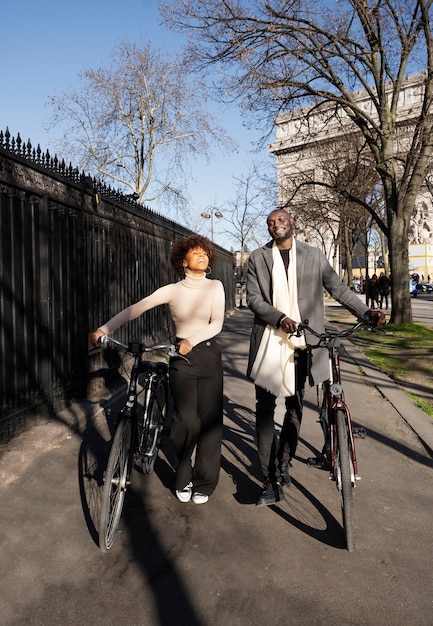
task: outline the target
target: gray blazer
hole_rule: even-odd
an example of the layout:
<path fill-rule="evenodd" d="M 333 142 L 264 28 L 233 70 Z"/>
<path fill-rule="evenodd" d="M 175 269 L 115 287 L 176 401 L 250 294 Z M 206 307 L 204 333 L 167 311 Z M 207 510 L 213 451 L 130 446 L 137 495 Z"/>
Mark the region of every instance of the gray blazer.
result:
<path fill-rule="evenodd" d="M 341 280 L 320 250 L 297 240 L 297 277 L 298 305 L 302 319 L 308 319 L 311 327 L 320 333 L 325 331 L 324 323 L 325 321 L 323 293 L 324 289 L 356 317 L 363 315 L 368 309 L 360 300 Z M 255 315 L 250 342 L 250 348 L 247 375 L 249 377 L 267 323 L 275 327 L 285 312 L 277 310 L 272 304 L 272 241 L 251 253 L 248 264 L 247 287 L 247 304 Z M 327 350 L 318 348 L 311 351 L 310 372 L 310 385 L 317 384 L 327 379 L 329 375 Z M 317 345 L 317 339 L 309 333 L 306 338 L 308 346 Z"/>

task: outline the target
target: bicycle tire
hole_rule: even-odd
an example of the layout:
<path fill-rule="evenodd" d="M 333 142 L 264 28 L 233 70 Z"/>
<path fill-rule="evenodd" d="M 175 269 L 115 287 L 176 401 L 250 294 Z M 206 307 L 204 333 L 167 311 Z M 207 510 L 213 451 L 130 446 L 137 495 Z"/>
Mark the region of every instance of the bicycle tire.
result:
<path fill-rule="evenodd" d="M 108 551 L 113 544 L 121 516 L 131 468 L 132 440 L 132 424 L 130 416 L 119 421 L 115 431 L 104 478 L 99 524 L 99 547 L 104 552 Z"/>
<path fill-rule="evenodd" d="M 159 378 L 152 392 L 144 419 L 145 423 L 144 428 L 146 434 L 146 438 L 142 456 L 142 469 L 144 473 L 150 474 L 154 469 L 155 462 L 159 452 L 162 430 L 165 420 L 167 399 L 165 382 Z M 146 453 L 148 449 L 151 453 Z"/>
<path fill-rule="evenodd" d="M 343 521 L 343 525 L 347 551 L 352 552 L 355 547 L 355 530 L 354 513 L 352 471 L 353 465 L 351 461 L 346 423 L 346 417 L 343 410 L 337 410 L 335 413 L 335 426 L 336 430 L 335 443 L 335 464 L 336 482 L 340 495 Z"/>

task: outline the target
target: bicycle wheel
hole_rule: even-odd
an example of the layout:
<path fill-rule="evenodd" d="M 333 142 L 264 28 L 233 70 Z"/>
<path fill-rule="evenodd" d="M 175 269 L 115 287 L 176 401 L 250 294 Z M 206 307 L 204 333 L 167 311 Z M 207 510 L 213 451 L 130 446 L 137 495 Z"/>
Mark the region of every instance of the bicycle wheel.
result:
<path fill-rule="evenodd" d="M 355 547 L 355 527 L 354 516 L 352 470 L 353 467 L 350 455 L 345 413 L 341 410 L 337 410 L 335 414 L 335 426 L 336 430 L 335 437 L 335 469 L 334 469 L 337 487 L 339 491 L 340 496 L 346 545 L 348 551 L 353 551 Z"/>
<path fill-rule="evenodd" d="M 120 519 L 122 511 L 126 490 L 129 483 L 129 474 L 131 466 L 130 460 L 132 441 L 132 425 L 130 417 L 126 417 L 121 420 L 116 428 L 109 457 L 107 466 L 104 477 L 99 525 L 99 547 L 104 552 L 110 549 L 113 543 Z"/>
<path fill-rule="evenodd" d="M 144 431 L 145 435 L 141 451 L 142 455 L 142 469 L 144 473 L 152 473 L 160 446 L 161 436 L 166 414 L 166 391 L 165 382 L 159 378 L 156 383 L 151 395 L 144 419 Z"/>

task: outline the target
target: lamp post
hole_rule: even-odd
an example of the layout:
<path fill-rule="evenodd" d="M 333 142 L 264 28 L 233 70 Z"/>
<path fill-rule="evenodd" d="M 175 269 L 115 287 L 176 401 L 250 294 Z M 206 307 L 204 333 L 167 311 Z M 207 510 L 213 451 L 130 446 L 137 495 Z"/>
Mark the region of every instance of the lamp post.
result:
<path fill-rule="evenodd" d="M 218 210 L 217 211 L 214 207 L 210 207 L 206 210 L 210 212 L 203 212 L 201 213 L 201 217 L 212 220 L 211 221 L 211 241 L 213 242 L 214 238 L 214 234 L 213 221 L 214 216 L 217 218 L 222 218 L 223 214 Z"/>

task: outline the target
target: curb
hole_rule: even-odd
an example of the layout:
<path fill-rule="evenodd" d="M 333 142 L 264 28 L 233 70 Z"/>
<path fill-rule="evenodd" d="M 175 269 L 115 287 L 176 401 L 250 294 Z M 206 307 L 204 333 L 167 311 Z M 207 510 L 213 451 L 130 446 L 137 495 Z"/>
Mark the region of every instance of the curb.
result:
<path fill-rule="evenodd" d="M 375 387 L 379 392 L 393 407 L 401 417 L 416 435 L 428 453 L 433 457 L 433 422 L 426 413 L 413 402 L 399 385 L 378 368 L 353 344 L 349 341 L 343 345 L 347 353 L 352 360 L 360 369 L 367 379 L 367 383 Z"/>

